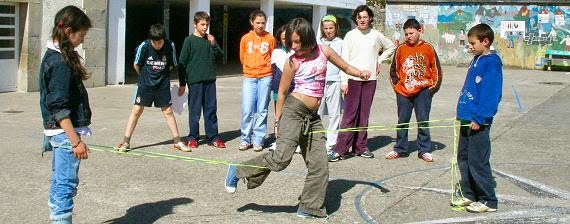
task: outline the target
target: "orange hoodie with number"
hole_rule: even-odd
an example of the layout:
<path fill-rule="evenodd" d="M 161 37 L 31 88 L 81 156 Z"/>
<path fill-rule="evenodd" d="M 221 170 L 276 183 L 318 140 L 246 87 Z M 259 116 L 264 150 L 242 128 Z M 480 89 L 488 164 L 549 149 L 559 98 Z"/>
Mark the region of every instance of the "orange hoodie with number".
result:
<path fill-rule="evenodd" d="M 275 39 L 270 33 L 265 31 L 262 35 L 258 36 L 253 30 L 241 37 L 240 46 L 240 60 L 243 67 L 243 72 L 245 77 L 252 78 L 261 78 L 272 75 L 271 60 L 272 51 L 275 47 Z"/>

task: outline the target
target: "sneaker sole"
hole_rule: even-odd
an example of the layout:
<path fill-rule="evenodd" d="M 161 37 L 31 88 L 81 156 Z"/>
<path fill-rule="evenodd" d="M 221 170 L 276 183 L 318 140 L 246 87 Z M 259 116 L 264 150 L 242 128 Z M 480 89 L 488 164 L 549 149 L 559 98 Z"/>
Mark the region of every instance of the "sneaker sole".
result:
<path fill-rule="evenodd" d="M 467 207 L 464 207 L 467 209 L 465 210 L 471 213 L 478 213 L 491 212 L 495 212 L 498 210 L 496 209 L 492 209 L 490 208 L 484 211 L 480 211 L 472 210 Z"/>
<path fill-rule="evenodd" d="M 191 149 L 185 150 L 181 149 L 183 148 L 179 148 L 175 146 L 174 145 L 173 150 L 178 150 L 184 152 L 192 152 L 192 150 Z"/>
<path fill-rule="evenodd" d="M 324 217 L 320 217 L 314 216 L 307 214 L 308 215 L 302 214 L 296 214 L 297 217 L 305 219 L 318 219 L 316 220 L 324 219 L 328 219 L 329 216 Z"/>

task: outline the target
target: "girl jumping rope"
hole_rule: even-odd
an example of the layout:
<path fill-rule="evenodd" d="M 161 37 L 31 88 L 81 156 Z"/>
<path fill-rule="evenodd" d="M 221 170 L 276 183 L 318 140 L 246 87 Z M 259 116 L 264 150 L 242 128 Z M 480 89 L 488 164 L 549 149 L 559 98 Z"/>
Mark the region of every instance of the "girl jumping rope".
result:
<path fill-rule="evenodd" d="M 302 155 L 308 168 L 308 172 L 302 194 L 299 198 L 298 217 L 305 218 L 315 217 L 320 219 L 328 217 L 324 204 L 329 175 L 326 151 L 321 147 L 324 143 L 324 134 L 311 132 L 323 129 L 320 117 L 316 112 L 319 106 L 324 93 L 327 65 L 328 60 L 348 74 L 366 80 L 370 77 L 371 73 L 367 71 L 361 71 L 348 64 L 329 47 L 317 44 L 315 34 L 309 22 L 302 18 L 296 18 L 289 22 L 286 29 L 286 38 L 285 45 L 288 50 L 294 50 L 295 54 L 286 61 L 279 88 L 275 125 L 277 126 L 277 149 L 261 155 L 242 163 L 251 166 L 240 166 L 230 165 L 228 171 L 225 182 L 226 192 L 235 193 L 239 179 L 246 178 L 248 190 L 260 186 L 272 171 L 280 171 L 286 168 L 291 162 L 295 149 L 300 146 Z M 295 87 L 292 93 L 286 98 L 292 79 L 295 83 Z M 256 167 L 267 167 L 262 169 Z"/>

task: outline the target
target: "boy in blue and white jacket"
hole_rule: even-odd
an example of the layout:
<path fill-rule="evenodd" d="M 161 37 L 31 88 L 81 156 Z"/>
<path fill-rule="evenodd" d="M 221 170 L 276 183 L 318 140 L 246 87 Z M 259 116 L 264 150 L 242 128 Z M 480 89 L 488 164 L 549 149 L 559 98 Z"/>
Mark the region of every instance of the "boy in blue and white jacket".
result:
<path fill-rule="evenodd" d="M 493 212 L 497 210 L 497 198 L 495 192 L 496 183 L 493 178 L 490 163 L 491 148 L 490 131 L 494 116 L 497 112 L 502 95 L 503 76 L 501 59 L 490 47 L 494 38 L 493 30 L 487 24 L 479 24 L 469 30 L 468 37 L 471 52 L 475 55 L 469 67 L 466 79 L 460 94 L 457 107 L 457 118 L 461 123 L 457 160 L 461 176 L 460 184 L 464 198 L 451 202 L 457 206 L 467 206 L 466 209 L 471 212 Z"/>

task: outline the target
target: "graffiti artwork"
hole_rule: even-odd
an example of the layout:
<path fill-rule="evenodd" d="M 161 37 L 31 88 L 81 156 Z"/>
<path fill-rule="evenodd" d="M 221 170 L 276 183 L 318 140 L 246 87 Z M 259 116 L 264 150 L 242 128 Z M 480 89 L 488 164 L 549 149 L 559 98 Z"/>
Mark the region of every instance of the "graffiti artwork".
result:
<path fill-rule="evenodd" d="M 494 47 L 502 57 L 505 65 L 526 68 L 536 68 L 542 66 L 545 50 L 570 51 L 570 6 L 504 5 L 478 5 L 456 4 L 440 4 L 438 5 L 416 5 L 412 6 L 398 5 L 388 5 L 386 9 L 386 33 L 394 38 L 403 36 L 394 34 L 396 32 L 402 32 L 400 26 L 409 18 L 415 18 L 424 24 L 424 33 L 422 38 L 434 45 L 443 63 L 452 64 L 468 63 L 473 56 L 466 53 L 466 33 L 472 27 L 480 23 L 485 23 L 491 26 L 495 32 Z"/>

